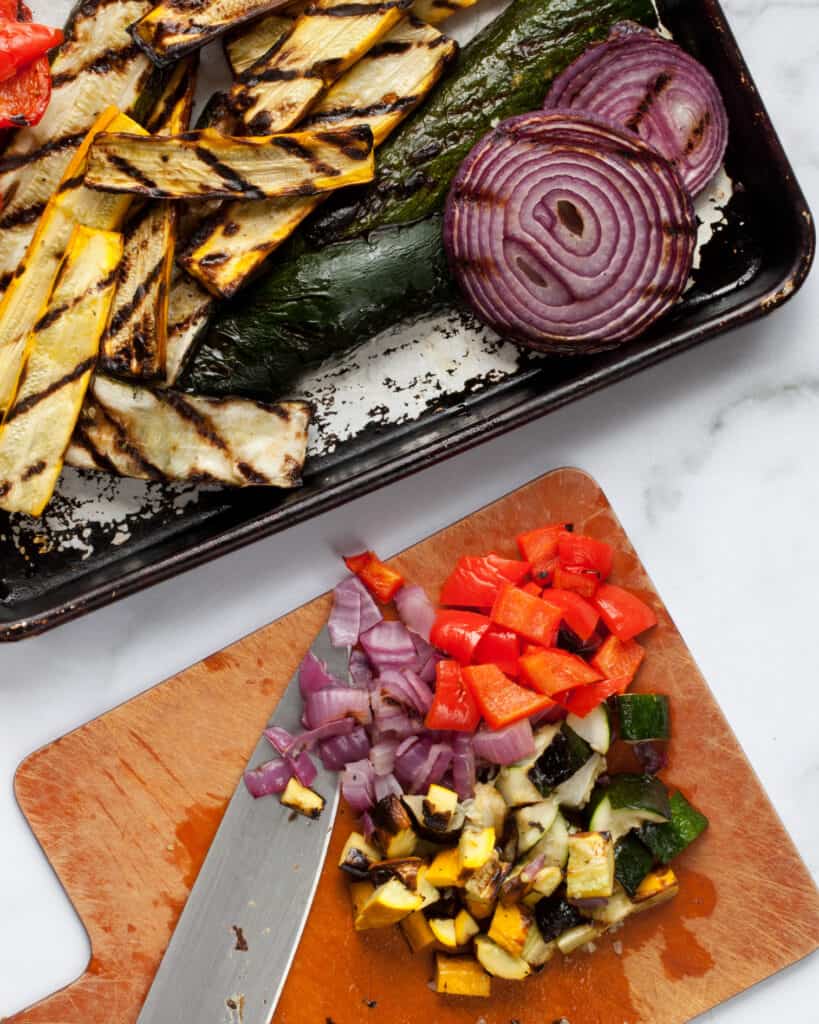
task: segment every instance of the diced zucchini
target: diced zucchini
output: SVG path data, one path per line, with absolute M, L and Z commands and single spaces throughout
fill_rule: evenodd
M 437 854 L 426 872 L 427 881 L 438 888 L 463 886 L 465 880 L 458 847 L 444 850 Z
M 566 956 L 591 942 L 606 932 L 606 925 L 590 924 L 586 923 L 573 928 L 559 936 L 556 941 L 558 949 Z
M 569 714 L 566 719 L 566 723 L 574 732 L 588 743 L 592 750 L 600 754 L 606 754 L 611 744 L 611 730 L 608 710 L 605 704 L 601 704 L 583 718 L 573 714 Z
M 339 868 L 360 880 L 367 878 L 370 868 L 382 858 L 379 852 L 362 834 L 354 831 L 349 836 L 342 851 L 338 864 Z
M 494 852 L 495 840 L 495 832 L 493 828 L 478 829 L 470 826 L 462 831 L 458 847 L 461 867 L 464 871 L 476 871 L 485 865 Z
M 646 876 L 634 895 L 635 912 L 640 912 L 664 903 L 674 898 L 679 893 L 679 881 L 670 866 L 657 869 Z
M 594 753 L 584 765 L 573 775 L 554 790 L 553 796 L 561 806 L 574 809 L 581 809 L 588 803 L 594 788 L 597 778 L 605 771 L 606 765 L 605 759 L 601 755 Z
M 357 881 L 350 884 L 350 893 L 352 905 L 354 922 L 359 915 L 368 901 L 375 891 L 375 886 L 369 881 Z
M 641 838 L 650 849 L 656 858 L 664 863 L 668 863 L 682 852 L 708 828 L 708 819 L 691 805 L 681 793 L 677 792 L 670 797 L 670 821 L 664 824 L 646 824 L 642 829 Z
M 464 946 L 468 944 L 473 937 L 479 933 L 480 927 L 476 921 L 466 909 L 461 909 L 455 919 L 455 933 L 456 941 L 458 946 Z
M 459 945 L 457 940 L 455 919 L 451 918 L 429 918 L 428 923 L 437 943 L 445 949 L 450 950 L 455 950 Z
M 521 958 L 534 967 L 541 967 L 552 958 L 557 948 L 555 942 L 545 942 L 536 924 L 533 920 L 531 926 L 528 931 Z
M 280 797 L 282 804 L 309 818 L 319 818 L 325 804 L 324 798 L 313 790 L 301 784 L 296 777 L 292 777 Z
M 614 887 L 614 845 L 609 833 L 593 832 L 570 834 L 569 841 L 569 856 L 566 875 L 567 895 L 570 900 L 611 897 Z
M 436 958 L 436 991 L 442 994 L 488 998 L 491 993 L 491 978 L 475 960 L 465 957 L 455 957 L 438 954 Z
M 531 913 L 519 904 L 507 906 L 499 904 L 495 910 L 488 933 L 488 937 L 502 948 L 515 957 L 521 957 L 528 933 L 533 921 Z
M 552 865 L 542 868 L 536 875 L 533 885 L 533 893 L 541 897 L 548 896 L 555 892 L 563 880 L 563 873 L 560 868 Z
M 627 693 L 616 697 L 616 706 L 618 718 L 618 732 L 621 739 L 630 742 L 641 742 L 653 740 L 668 740 L 670 736 L 670 702 L 666 695 L 638 693 Z
M 547 942 L 557 939 L 563 933 L 586 922 L 578 910 L 566 900 L 565 891 L 559 891 L 550 896 L 541 898 L 534 909 L 535 920 L 543 938 Z
M 493 850 L 490 857 L 483 866 L 468 878 L 466 882 L 464 895 L 467 908 L 473 916 L 479 920 L 484 920 L 491 916 L 497 902 L 502 884 L 508 872 L 509 866 L 500 860 L 497 851 Z
M 609 832 L 615 842 L 634 828 L 638 828 L 646 822 L 668 822 L 672 813 L 664 784 L 658 778 L 648 775 L 622 774 L 612 777 L 611 782 L 594 795 L 590 826 L 592 830 Z
M 535 804 L 526 806 L 514 812 L 518 838 L 518 854 L 522 855 L 532 848 L 552 826 L 558 814 L 558 802 L 554 799 L 548 799 Z
M 410 856 L 376 861 L 378 862 L 371 865 L 370 876 L 377 886 L 382 884 L 393 877 L 397 878 L 413 892 L 418 891 L 419 872 L 426 867 L 420 857 Z
M 563 868 L 568 860 L 568 843 L 569 837 L 568 824 L 562 814 L 558 813 L 551 827 L 548 831 L 528 853 L 527 859 L 531 860 L 538 856 L 543 855 L 545 865 Z
M 397 879 L 394 878 L 375 889 L 355 918 L 355 930 L 365 930 L 389 926 L 395 924 L 419 909 L 423 901 L 419 895 L 412 892 Z
M 371 813 L 375 829 L 375 838 L 385 855 L 389 859 L 411 856 L 414 852 L 417 840 L 409 815 L 400 798 L 396 794 L 391 794 L 377 802 Z
M 653 854 L 635 834 L 627 834 L 616 843 L 614 852 L 615 862 L 615 878 L 629 895 L 633 896 L 642 881 L 651 870 L 654 862 Z
M 435 945 L 436 939 L 422 910 L 417 910 L 399 922 L 399 926 L 412 951 L 416 953 L 423 952 Z
M 492 941 L 488 936 L 480 935 L 475 940 L 476 955 L 479 962 L 490 975 L 508 980 L 523 980 L 531 973 L 532 967 L 520 957 L 512 955 Z
M 477 827 L 484 828 L 491 827 L 495 829 L 496 835 L 502 835 L 507 812 L 507 802 L 494 784 L 478 782 L 475 786 L 473 797 L 463 805 L 467 822 Z
M 610 926 L 620 922 L 634 912 L 635 907 L 625 891 L 621 888 L 616 888 L 614 893 L 607 900 L 605 906 L 587 911 L 588 915 L 596 922 Z
M 506 905 L 523 902 L 528 906 L 533 906 L 543 895 L 547 895 L 554 891 L 562 880 L 562 872 L 560 868 L 553 866 L 543 867 L 533 874 L 531 870 L 533 866 L 532 862 L 525 862 L 517 865 L 506 878 L 502 884 L 500 896 L 502 902 Z
M 544 796 L 548 796 L 562 783 L 568 780 L 585 765 L 594 754 L 589 744 L 564 722 L 563 726 L 543 752 L 537 759 L 529 772 L 529 779 Z
M 521 765 L 511 765 L 501 768 L 495 783 L 506 804 L 510 807 L 518 807 L 536 803 L 544 799 L 542 794 L 529 779 L 529 766 Z

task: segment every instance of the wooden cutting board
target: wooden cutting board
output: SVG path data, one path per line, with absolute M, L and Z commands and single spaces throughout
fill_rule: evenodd
M 638 688 L 672 694 L 674 738 L 668 780 L 682 788 L 711 819 L 711 830 L 680 859 L 681 894 L 672 904 L 627 922 L 620 932 L 599 941 L 595 952 L 557 958 L 539 975 L 521 984 L 495 982 L 491 1001 L 446 999 L 430 991 L 431 957 L 412 957 L 396 930 L 357 934 L 352 931 L 346 885 L 334 865 L 351 820 L 341 813 L 313 908 L 275 1018 L 278 1024 L 413 1024 L 420 1022 L 549 1024 L 564 1017 L 573 1024 L 674 1024 L 688 1020 L 815 950 L 819 945 L 819 894 L 597 484 L 578 470 L 561 470 L 547 475 L 402 553 L 393 564 L 434 595 L 458 554 L 491 550 L 514 555 L 514 534 L 548 521 L 570 520 L 581 530 L 612 542 L 617 550 L 613 578 L 645 596 L 656 607 L 661 623 L 649 636 Z M 129 1024 L 134 1020 L 232 791 L 276 700 L 325 620 L 331 600 L 324 596 L 35 753 L 20 767 L 15 784 L 20 804 L 89 933 L 93 954 L 85 974 L 72 985 L 10 1019 L 17 1024 Z M 225 1009 L 224 1021 L 239 1024 L 240 1014 Z

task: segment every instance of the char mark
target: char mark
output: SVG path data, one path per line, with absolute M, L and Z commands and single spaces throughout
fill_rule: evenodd
M 377 3 L 350 2 L 338 4 L 327 8 L 320 8 L 316 6 L 309 6 L 303 14 L 310 17 L 359 17 L 371 15 L 380 15 L 385 14 L 392 10 L 403 10 L 409 7 L 414 0 L 383 0 Z
M 178 416 L 191 424 L 203 441 L 224 452 L 229 452 L 228 447 L 224 440 L 213 427 L 209 420 L 201 414 L 183 398 L 181 394 L 171 391 L 159 390 L 154 392 L 156 398 L 170 406 Z
M 27 481 L 40 474 L 46 469 L 47 464 L 45 460 L 40 459 L 29 466 L 24 470 L 21 476 L 23 481 Z
M 105 75 L 120 69 L 140 53 L 141 49 L 135 41 L 117 49 L 110 48 L 95 56 L 93 60 L 77 69 L 57 74 L 53 77 L 52 88 L 57 89 L 73 81 L 82 74 L 94 74 Z
M 84 139 L 87 133 L 83 131 L 69 134 L 49 141 L 37 148 L 26 153 L 10 154 L 0 158 L 0 175 L 13 171 L 56 153 L 79 146 Z
M 141 185 L 148 194 L 154 197 L 161 197 L 163 193 L 152 179 L 146 175 L 138 168 L 125 158 L 116 153 L 110 153 L 105 155 L 108 161 L 125 175 Z
M 205 147 L 199 145 L 193 149 L 196 157 L 217 173 L 224 183 L 226 188 L 231 192 L 252 199 L 263 198 L 264 194 L 258 187 L 244 178 L 228 165 L 221 161 Z
M 28 412 L 38 404 L 66 386 L 74 382 L 93 369 L 96 362 L 96 356 L 92 356 L 76 365 L 69 373 L 51 383 L 41 391 L 30 395 L 20 401 L 8 412 L 6 423 Z
M 162 272 L 165 262 L 164 254 L 151 270 L 144 281 L 139 284 L 128 302 L 115 311 L 106 330 L 106 337 L 110 338 L 118 334 L 133 316 Z
M 40 218 L 46 207 L 46 202 L 42 201 L 28 206 L 10 210 L 8 214 L 0 219 L 0 229 L 11 229 L 29 225 L 36 222 Z

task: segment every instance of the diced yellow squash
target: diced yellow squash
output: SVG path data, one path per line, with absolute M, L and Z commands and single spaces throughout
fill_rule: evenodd
M 423 901 L 421 909 L 431 905 L 439 900 L 440 896 L 438 889 L 430 883 L 428 876 L 429 868 L 427 865 L 423 865 L 418 871 L 416 883 L 416 893 L 421 896 Z
M 360 833 L 353 831 L 346 841 L 338 863 L 339 868 L 354 872 L 366 872 L 375 863 L 381 860 L 381 856 L 378 850 Z
M 372 812 L 375 829 L 375 837 L 386 858 L 391 859 L 411 856 L 414 852 L 417 841 L 417 836 L 412 827 L 412 822 L 406 809 L 398 797 L 393 794 L 377 803 Z
M 670 867 L 666 866 L 652 871 L 643 879 L 634 895 L 634 912 L 639 912 L 664 903 L 674 898 L 679 893 L 679 882 L 676 875 Z
M 488 935 L 494 942 L 513 956 L 521 957 L 526 942 L 527 936 L 533 920 L 530 912 L 519 904 L 514 904 L 507 906 L 500 904 L 495 909 Z
M 412 892 L 397 879 L 393 878 L 375 889 L 357 915 L 355 921 L 355 930 L 364 930 L 389 926 L 397 923 L 415 911 L 419 910 L 423 901 L 421 897 Z
M 566 878 L 567 894 L 568 899 L 607 898 L 612 895 L 614 888 L 614 846 L 610 834 L 601 832 L 586 832 L 569 835 L 569 855 Z
M 464 887 L 465 904 L 470 913 L 479 920 L 484 920 L 491 917 L 498 899 L 501 887 L 509 867 L 506 863 L 501 861 L 497 851 L 493 850 L 491 856 L 482 867 L 472 874 L 467 880 Z
M 491 857 L 495 847 L 495 831 L 493 827 L 478 829 L 469 826 L 464 828 L 461 834 L 458 850 L 461 868 L 468 871 L 475 871 L 481 868 Z
M 313 790 L 301 784 L 296 777 L 292 777 L 280 797 L 282 804 L 310 818 L 318 818 L 324 808 L 325 802 L 324 798 Z
M 479 925 L 466 909 L 462 909 L 455 918 L 455 935 L 457 946 L 466 946 L 472 938 L 479 933 L 480 929 Z
M 474 959 L 466 957 L 455 957 L 438 954 L 436 958 L 436 992 L 443 994 L 488 998 L 491 993 L 491 978 Z
M 428 812 L 436 816 L 452 816 L 457 808 L 458 802 L 458 798 L 457 793 L 450 789 L 436 784 L 430 784 L 425 801 L 428 806 Z
M 436 941 L 435 936 L 422 910 L 417 910 L 399 922 L 399 926 L 411 949 L 415 953 L 422 952 L 434 946 Z
M 530 974 L 532 967 L 521 958 L 510 954 L 485 935 L 479 935 L 475 940 L 476 955 L 479 962 L 490 975 L 509 980 L 522 980 Z
M 556 941 L 546 942 L 543 938 L 537 924 L 533 921 L 527 935 L 526 942 L 520 957 L 533 967 L 541 967 L 552 958 L 557 948 Z
M 565 956 L 578 949 L 599 937 L 606 931 L 607 925 L 589 924 L 577 925 L 561 934 L 556 941 L 558 948 Z
M 375 891 L 375 886 L 371 881 L 363 881 L 353 882 L 350 886 L 350 891 L 354 921 L 358 916 L 368 901 Z
M 458 847 L 444 850 L 437 854 L 427 870 L 425 877 L 429 883 L 439 888 L 463 886 L 464 882 Z
M 617 887 L 612 896 L 607 899 L 605 906 L 592 910 L 589 915 L 594 921 L 610 925 L 616 924 L 635 912 L 635 905 L 629 898 L 627 894 L 621 887 Z
M 445 949 L 451 950 L 455 950 L 459 944 L 457 940 L 456 933 L 455 919 L 451 918 L 430 918 L 428 923 L 433 934 L 438 944 Z
M 548 865 L 540 870 L 535 878 L 532 891 L 540 897 L 551 895 L 558 887 L 561 883 L 563 879 L 563 874 L 560 868 L 554 865 Z

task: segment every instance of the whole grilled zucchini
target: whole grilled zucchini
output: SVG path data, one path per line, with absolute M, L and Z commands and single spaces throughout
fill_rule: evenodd
M 595 40 L 605 37 L 612 23 L 625 19 L 656 25 L 656 15 L 650 0 L 516 0 L 462 51 L 455 70 L 434 95 L 380 151 L 376 180 L 353 197 L 343 196 L 324 207 L 301 236 L 282 249 L 269 274 L 219 313 L 183 378 L 184 386 L 220 395 L 242 391 L 263 395 L 280 389 L 295 373 L 335 352 L 356 344 L 403 318 L 450 300 L 454 292 L 446 272 L 439 224 L 435 220 L 417 228 L 400 228 L 439 214 L 453 176 L 469 149 L 499 120 L 540 106 L 550 80 Z M 435 285 L 427 292 L 417 286 L 423 280 Z M 415 230 L 424 244 L 415 244 Z

